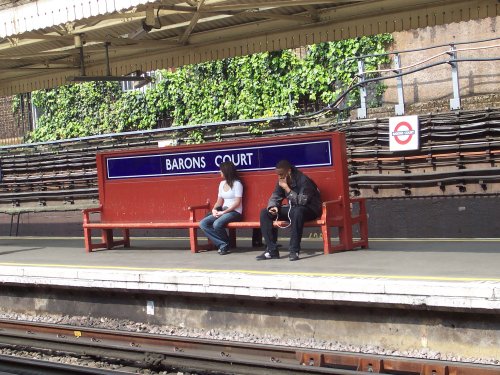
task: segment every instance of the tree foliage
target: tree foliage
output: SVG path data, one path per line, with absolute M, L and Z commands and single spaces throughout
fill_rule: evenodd
M 354 56 L 383 53 L 393 38 L 389 33 L 379 35 L 318 44 L 307 47 L 303 58 L 294 50 L 261 53 L 182 67 L 174 71 L 157 71 L 152 88 L 144 91 L 122 91 L 119 84 L 110 82 L 95 82 L 67 85 L 55 89 L 34 92 L 32 96 L 33 104 L 42 111 L 37 128 L 30 135 L 31 141 L 43 141 L 134 130 L 155 128 L 160 119 L 170 118 L 174 126 L 180 125 L 266 117 L 288 114 L 294 115 L 300 112 L 299 101 L 319 101 L 327 104 L 333 102 L 342 91 L 351 84 L 358 70 L 356 59 L 348 59 Z M 385 56 L 374 56 L 365 59 L 365 70 L 373 70 L 389 59 Z M 355 94 L 348 99 L 353 103 L 358 99 Z

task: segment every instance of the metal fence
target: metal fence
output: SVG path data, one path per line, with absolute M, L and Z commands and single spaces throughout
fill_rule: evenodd
M 449 110 L 462 110 L 459 68 L 461 63 L 468 62 L 478 63 L 483 62 L 500 61 L 500 37 L 495 38 L 466 42 L 457 42 L 429 47 L 391 52 L 384 54 L 356 56 L 358 67 L 358 74 L 353 85 L 340 96 L 336 103 L 340 103 L 352 90 L 359 90 L 360 98 L 360 106 L 357 111 L 357 117 L 362 119 L 367 117 L 367 87 L 370 83 L 391 80 L 396 80 L 397 103 L 394 109 L 394 115 L 405 115 L 405 90 L 404 77 L 410 75 L 439 66 L 445 65 L 450 67 L 448 78 L 451 83 L 451 89 L 449 104 Z M 392 67 L 374 70 L 365 70 L 365 61 L 371 57 L 383 55 L 388 56 L 392 59 Z M 403 60 L 410 55 L 420 54 L 440 48 L 437 53 L 425 58 L 406 65 L 403 64 Z M 485 51 L 498 52 L 498 56 L 484 56 Z M 497 75 L 498 71 L 493 71 L 491 75 Z M 487 43 L 489 45 L 481 45 Z

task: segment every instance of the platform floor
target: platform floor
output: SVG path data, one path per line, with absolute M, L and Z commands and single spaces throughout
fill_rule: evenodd
M 430 308 L 449 308 L 491 310 L 500 309 L 500 239 L 400 239 L 396 240 L 370 239 L 370 249 L 343 252 L 323 256 L 321 240 L 317 239 L 304 239 L 301 260 L 290 263 L 286 249 L 286 238 L 281 241 L 284 249 L 279 260 L 256 261 L 255 257 L 263 250 L 251 248 L 249 239 L 239 239 L 239 248 L 223 257 L 214 251 L 191 254 L 187 238 L 166 238 L 156 239 L 132 238 L 132 247 L 86 253 L 81 238 L 50 238 L 0 237 L 0 282 L 5 283 L 141 290 L 160 293 L 169 292 L 220 294 L 256 298 L 281 298 L 327 302 L 349 302 L 391 305 L 424 305 Z

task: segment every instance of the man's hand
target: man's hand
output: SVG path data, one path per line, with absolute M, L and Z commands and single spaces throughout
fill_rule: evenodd
M 274 216 L 278 214 L 278 208 L 276 207 L 270 207 L 268 211 Z
M 287 181 L 287 178 L 280 178 L 278 182 L 280 187 L 284 189 L 287 194 L 289 193 L 291 189 L 290 188 Z

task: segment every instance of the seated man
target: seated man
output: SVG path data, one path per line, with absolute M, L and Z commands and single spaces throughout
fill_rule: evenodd
M 280 255 L 277 249 L 277 228 L 273 228 L 273 220 L 289 220 L 291 228 L 291 234 L 289 246 L 289 261 L 299 260 L 300 245 L 302 237 L 304 222 L 315 219 L 321 215 L 322 209 L 322 204 L 319 190 L 314 182 L 295 167 L 291 165 L 288 160 L 282 160 L 277 163 L 275 170 L 279 178 L 275 188 L 269 200 L 267 207 L 261 211 L 260 220 L 260 224 L 263 236 L 267 247 L 264 253 L 256 257 L 256 260 L 279 259 Z M 289 205 L 283 206 L 282 202 L 284 198 L 288 199 Z

